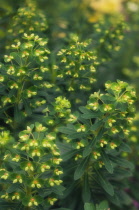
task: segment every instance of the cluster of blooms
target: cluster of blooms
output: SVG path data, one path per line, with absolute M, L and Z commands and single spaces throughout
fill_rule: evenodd
M 61 84 L 62 80 L 65 86 L 68 91 L 74 91 L 75 89 L 88 90 L 90 86 L 90 84 L 94 83 L 96 80 L 94 77 L 94 73 L 96 70 L 96 65 L 98 64 L 97 59 L 94 52 L 89 50 L 89 43 L 90 41 L 88 40 L 84 42 L 80 42 L 78 36 L 74 34 L 74 35 L 71 36 L 71 42 L 69 48 L 65 49 L 61 49 L 57 54 L 58 55 L 60 59 L 60 63 L 59 68 L 57 71 L 57 77 L 59 80 Z
M 12 52 L 8 55 L 4 55 L 5 64 L 1 63 L 0 66 L 0 76 L 1 86 L 3 90 L 3 95 L 2 93 L 1 101 L 2 107 L 9 104 L 24 104 L 25 99 L 30 106 L 37 107 L 42 105 L 46 103 L 46 101 L 44 97 L 38 95 L 38 90 L 43 89 L 48 87 L 50 90 L 49 83 L 46 85 L 44 84 L 46 80 L 49 81 L 48 60 L 48 54 L 50 53 L 46 46 L 47 40 L 39 37 L 33 33 L 29 35 L 24 32 L 23 38 L 23 42 L 18 41 L 11 45 Z M 13 119 L 8 118 L 6 122 L 9 123 Z M 24 107 L 24 105 L 21 106 Z M 21 109 L 24 110 L 24 108 Z
M 134 115 L 133 116 L 134 108 L 133 103 L 136 96 L 135 90 L 126 83 L 118 80 L 117 82 L 107 82 L 105 85 L 107 92 L 106 94 L 102 94 L 99 92 L 94 92 L 94 94 L 91 94 L 86 106 L 86 107 L 81 108 L 82 113 L 82 118 L 90 119 L 90 122 L 85 123 L 84 121 L 79 123 L 75 122 L 72 128 L 73 134 L 74 132 L 74 137 L 71 136 L 74 140 L 69 140 L 70 144 L 72 144 L 73 148 L 79 150 L 75 157 L 75 161 L 82 157 L 82 152 L 83 148 L 87 146 L 91 142 L 93 137 L 97 137 L 98 133 L 102 128 L 105 130 L 102 137 L 97 141 L 95 146 L 92 149 L 92 155 L 91 157 L 93 162 L 100 167 L 104 166 L 103 159 L 101 153 L 104 151 L 109 151 L 113 150 L 121 145 L 123 138 L 127 138 L 129 134 L 131 125 Z M 76 138 L 75 133 L 80 133 L 79 137 Z M 70 139 L 70 134 L 68 138 Z
M 104 19 L 93 25 L 94 29 L 97 34 L 98 44 L 98 48 L 103 49 L 96 52 L 98 53 L 97 56 L 98 58 L 102 58 L 102 61 L 109 59 L 109 54 L 111 53 L 112 55 L 121 49 L 121 43 L 124 37 L 124 32 L 127 28 L 126 24 L 122 21 L 117 22 L 112 28 L 110 23 L 109 28 L 105 26 L 105 22 Z
M 5 128 L 1 127 L 0 128 L 0 147 L 5 147 L 5 145 L 8 145 L 12 140 L 12 138 L 9 131 L 3 129 Z
M 15 38 L 21 34 L 21 35 L 26 32 L 27 33 L 34 33 L 39 31 L 43 31 L 47 29 L 47 21 L 45 16 L 42 11 L 38 9 L 36 4 L 35 1 L 29 0 L 26 5 L 27 6 L 21 7 L 19 8 L 16 15 L 13 18 L 13 23 L 9 25 L 12 25 L 12 29 L 11 27 L 8 31 L 9 35 L 9 39 L 11 39 Z M 9 48 L 9 46 L 6 47 Z
M 39 123 L 36 123 L 26 127 L 28 128 L 20 133 L 19 136 L 20 139 L 19 142 L 13 145 L 13 151 L 8 154 L 4 156 L 4 161 L 11 161 L 11 168 L 14 162 L 16 162 L 16 167 L 18 168 L 17 173 L 15 167 L 12 172 L 7 166 L 7 169 L 4 163 L 3 163 L 0 170 L 0 179 L 8 180 L 12 184 L 18 183 L 22 185 L 22 189 L 18 188 L 18 190 L 8 194 L 3 191 L 2 192 L 1 198 L 5 199 L 18 200 L 22 200 L 24 205 L 31 206 L 36 206 L 41 202 L 35 197 L 39 196 L 39 189 L 55 187 L 56 186 L 61 185 L 62 181 L 59 176 L 63 173 L 59 165 L 62 160 L 60 156 L 59 150 L 55 142 L 56 138 L 56 134 L 52 132 L 48 133 L 46 127 Z M 47 201 L 51 206 L 58 199 L 54 197 L 48 197 Z M 49 174 L 43 180 L 41 177 L 45 173 Z M 25 203 L 24 200 L 28 200 Z M 20 197 L 22 193 L 22 198 Z
M 138 144 L 139 133 L 138 135 L 139 121 L 139 115 L 138 111 L 135 115 L 135 117 L 131 119 L 130 128 L 130 132 L 128 136 L 127 135 L 128 140 L 131 145 L 131 147 L 134 147 L 133 151 L 135 152 L 131 155 L 134 156 L 135 154 L 135 159 L 137 154 L 139 155 L 138 148 L 139 147 L 136 147 L 137 142 Z M 125 152 L 122 154 L 125 156 L 129 155 Z M 135 151 L 136 149 L 136 153 Z
M 65 117 L 65 116 L 70 114 L 71 112 L 70 107 L 71 109 L 71 105 L 69 101 L 65 98 L 61 96 L 57 97 L 55 100 L 55 105 L 54 103 L 55 109 L 54 107 L 55 111 L 59 114 L 59 117 Z

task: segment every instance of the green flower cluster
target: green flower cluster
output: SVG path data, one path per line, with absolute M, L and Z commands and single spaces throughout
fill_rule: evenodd
M 74 136 L 74 140 L 70 141 L 75 149 L 80 149 L 85 147 L 90 144 L 91 144 L 92 140 L 96 137 L 102 128 L 104 129 L 102 137 L 98 139 L 96 143 L 93 147 L 91 153 L 92 162 L 98 164 L 102 159 L 101 154 L 104 149 L 106 153 L 120 146 L 123 141 L 123 138 L 126 138 L 128 136 L 130 129 L 130 125 L 133 120 L 134 114 L 133 115 L 134 109 L 133 103 L 136 96 L 135 90 L 126 83 L 118 80 L 117 83 L 107 82 L 105 85 L 107 92 L 106 94 L 101 94 L 100 92 L 96 92 L 93 94 L 91 94 L 87 103 L 86 107 L 80 107 L 80 111 L 84 113 L 80 116 L 90 121 L 85 123 L 79 120 L 80 123 L 76 123 L 72 125 L 73 132 L 80 133 L 79 137 Z M 84 153 L 79 152 L 81 158 Z M 72 140 L 72 134 L 71 137 Z M 70 139 L 70 134 L 69 137 Z
M 0 176 L 1 180 L 5 180 L 3 184 L 5 189 L 7 189 L 6 194 L 4 189 L 1 194 L 1 199 L 8 199 L 8 201 L 17 200 L 22 201 L 23 205 L 28 206 L 37 206 L 41 203 L 45 202 L 51 205 L 53 205 L 57 198 L 53 197 L 53 192 L 57 186 L 61 185 L 62 181 L 60 178 L 60 176 L 63 172 L 59 165 L 62 160 L 60 156 L 59 150 L 56 144 L 56 134 L 53 132 L 48 132 L 46 127 L 39 123 L 35 123 L 35 127 L 33 124 L 27 127 L 27 129 L 19 133 L 19 142 L 14 144 L 12 148 L 7 151 L 7 153 L 4 157 L 4 160 L 0 170 Z M 47 189 L 49 189 L 51 195 L 46 197 L 45 192 L 43 193 L 40 192 Z M 10 187 L 13 190 L 9 190 Z M 10 163 L 10 168 L 8 167 Z
M 113 83 L 108 81 L 105 85 L 107 93 L 94 92 L 90 96 L 86 106 L 82 106 L 79 108 L 82 113 L 78 114 L 77 121 L 67 125 L 66 127 L 60 127 L 59 129 L 62 133 L 66 134 L 63 142 L 67 142 L 66 144 L 71 146 L 67 153 L 65 152 L 63 156 L 67 160 L 73 158 L 77 163 L 77 167 L 74 172 L 74 179 L 75 181 L 79 179 L 82 184 L 82 195 L 84 195 L 84 188 L 87 187 L 91 199 L 92 193 L 95 193 L 97 200 L 97 194 L 95 186 L 97 185 L 97 189 L 101 190 L 109 196 L 115 196 L 112 198 L 118 199 L 117 190 L 116 186 L 113 182 L 119 183 L 123 179 L 121 176 L 120 181 L 117 177 L 117 173 L 125 173 L 125 167 L 126 169 L 126 173 L 131 173 L 130 170 L 133 170 L 133 165 L 129 162 L 122 159 L 120 154 L 124 151 L 128 152 L 131 150 L 126 143 L 127 141 L 131 126 L 134 116 L 134 109 L 133 103 L 136 97 L 136 94 L 134 88 L 129 86 L 126 82 L 118 81 Z M 122 172 L 118 171 L 122 169 Z M 71 169 L 72 172 L 72 166 Z
M 12 40 L 13 42 L 13 39 L 18 38 L 20 37 L 18 36 L 22 36 L 23 33 L 33 33 L 37 32 L 38 35 L 38 31 L 45 31 L 47 28 L 48 27 L 46 18 L 44 14 L 41 10 L 39 10 L 35 1 L 29 0 L 24 7 L 20 7 L 17 12 L 17 13 L 13 18 L 11 25 L 12 25 L 12 29 L 10 25 L 10 27 L 8 30 L 8 36 L 9 40 L 7 41 Z M 7 49 L 11 48 L 9 47 L 11 46 L 6 46 Z
M 72 36 L 71 34 L 71 42 L 68 48 L 62 49 L 56 54 L 59 56 L 60 65 L 59 63 L 59 68 L 57 71 L 57 79 L 58 77 L 60 83 L 64 84 L 66 90 L 70 91 L 74 91 L 79 89 L 82 90 L 90 90 L 90 86 L 96 81 L 94 74 L 96 71 L 96 67 L 98 64 L 97 58 L 94 51 L 90 50 L 89 49 L 90 40 L 85 40 L 87 41 L 81 42 L 80 43 L 79 38 L 77 35 L 73 34 Z
M 45 104 L 46 102 L 46 98 L 44 95 L 37 93 L 40 91 L 48 88 L 49 89 L 53 86 L 49 84 L 50 74 L 47 74 L 49 70 L 48 69 L 48 59 L 49 51 L 46 46 L 47 40 L 39 37 L 38 35 L 33 34 L 27 35 L 29 34 L 24 33 L 23 42 L 17 41 L 16 43 L 11 45 L 12 51 L 9 55 L 5 55 L 4 58 L 5 64 L 1 63 L 0 66 L 0 74 L 1 72 L 0 79 L 1 83 L 0 85 L 2 89 L 1 98 L 1 108 L 8 106 L 7 107 L 15 106 L 21 117 L 21 119 L 27 115 L 31 114 L 33 110 Z M 10 113 L 4 113 L 3 115 L 6 123 L 13 123 L 13 119 L 8 114 Z M 47 79 L 47 85 L 46 81 Z M 32 106 L 32 111 L 31 109 Z

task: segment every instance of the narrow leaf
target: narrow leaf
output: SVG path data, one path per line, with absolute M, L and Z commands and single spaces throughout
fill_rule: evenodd
M 112 157 L 111 155 L 110 159 L 115 163 L 120 166 L 125 167 L 123 168 L 128 168 L 132 170 L 134 169 L 134 167 L 133 163 L 129 162 L 129 161 L 119 157 Z
M 96 170 L 97 176 L 98 174 L 98 179 L 101 187 L 110 195 L 113 196 L 114 194 L 114 188 L 113 187 L 108 180 L 104 179 L 100 173 Z
M 91 128 L 90 129 L 94 131 L 95 130 L 96 130 L 103 124 L 103 120 L 101 120 L 96 122 L 91 126 Z
M 82 193 L 82 195 L 84 203 L 87 202 L 89 202 L 91 197 L 91 194 L 89 184 L 88 175 L 86 172 L 84 178 L 84 183 Z
M 66 161 L 71 158 L 75 155 L 77 154 L 77 150 L 72 150 L 70 151 L 65 153 L 61 155 L 64 162 L 65 161 Z M 78 151 L 79 153 L 79 150 Z
M 106 168 L 108 172 L 112 174 L 113 172 L 113 167 L 112 163 L 109 158 L 107 154 L 103 152 L 102 154 L 102 158 L 105 165 L 105 169 Z
M 99 132 L 97 136 L 92 140 L 90 142 L 85 148 L 83 152 L 83 157 L 84 157 L 88 156 L 91 152 L 93 147 L 96 143 L 98 141 L 101 139 L 104 133 L 104 129 L 102 128 Z
M 81 161 L 78 166 L 76 170 L 75 171 L 74 176 L 74 180 L 77 180 L 83 175 L 88 164 L 89 156 L 87 157 L 82 160 Z

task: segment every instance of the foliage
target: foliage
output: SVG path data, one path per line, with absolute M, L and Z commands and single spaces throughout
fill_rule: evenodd
M 0 59 L 0 116 L 1 120 L 0 135 L 0 209 L 30 209 L 89 210 L 125 209 L 130 208 L 134 210 L 133 204 L 137 207 L 138 193 L 134 183 L 133 172 L 136 180 L 138 180 L 138 167 L 135 163 L 138 146 L 138 115 L 134 103 L 138 94 L 137 80 L 138 74 L 138 54 L 131 50 L 127 54 L 125 48 L 129 43 L 131 32 L 137 40 L 138 22 L 136 7 L 137 3 L 133 1 L 110 1 L 104 6 L 104 1 L 75 1 L 67 4 L 67 1 L 43 1 L 28 0 L 15 2 L 9 1 L 1 6 L 3 11 L 1 19 L 2 25 L 1 31 L 3 43 L 0 47 L 2 52 Z M 125 12 L 125 16 L 117 17 L 122 8 Z M 132 54 L 131 62 L 123 63 Z M 125 20 L 126 14 L 130 20 L 131 26 Z M 53 11 L 54 5 L 57 9 L 57 14 Z M 133 76 L 131 69 L 136 70 Z M 129 84 L 121 80 L 127 80 L 127 76 Z M 128 30 L 132 26 L 132 31 Z

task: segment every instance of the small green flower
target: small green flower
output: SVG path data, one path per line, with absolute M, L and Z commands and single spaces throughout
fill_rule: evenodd
M 54 205 L 54 203 L 59 199 L 55 198 L 52 198 L 50 197 L 47 199 L 50 205 Z
M 38 206 L 38 203 L 35 198 L 32 197 L 29 201 L 28 205 L 29 207 L 34 206 L 32 205 Z
M 23 181 L 23 180 L 21 175 L 16 175 L 16 176 L 13 181 L 13 183 L 18 183 L 16 182 L 22 183 Z
M 17 192 L 16 191 L 12 197 L 12 200 L 16 200 L 15 199 L 19 200 L 20 198 L 20 194 Z

